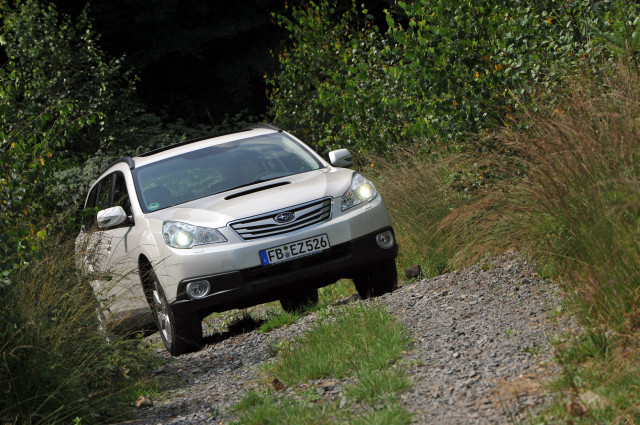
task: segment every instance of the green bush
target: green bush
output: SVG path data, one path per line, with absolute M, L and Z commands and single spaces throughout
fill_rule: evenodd
M 590 1 L 583 0 L 530 2 L 525 0 L 505 1 L 421 0 L 397 3 L 396 9 L 385 13 L 389 31 L 383 32 L 372 24 L 368 10 L 359 11 L 355 4 L 341 14 L 332 1 L 324 0 L 306 7 L 293 7 L 289 16 L 278 16 L 277 20 L 290 34 L 292 45 L 279 55 L 280 72 L 269 78 L 271 109 L 275 122 L 291 130 L 319 148 L 347 147 L 360 152 L 383 151 L 393 146 L 427 139 L 434 149 L 459 150 L 469 135 L 499 126 L 523 104 L 551 105 L 555 100 L 565 77 L 584 70 L 596 74 L 611 67 L 615 56 L 611 42 L 631 48 L 624 49 L 635 58 L 638 47 L 638 6 L 612 0 Z
M 382 149 L 397 138 L 392 127 L 400 128 L 404 126 L 401 110 L 405 107 L 397 101 L 402 92 L 402 82 L 386 79 L 385 67 L 397 60 L 397 54 L 386 46 L 386 41 L 375 26 L 368 21 L 360 18 L 358 9 L 353 1 L 347 10 L 341 10 L 328 1 L 324 0 L 317 4 L 313 3 L 308 7 L 292 7 L 291 16 L 276 16 L 278 23 L 290 33 L 292 46 L 279 55 L 280 72 L 267 79 L 271 88 L 269 95 L 271 106 L 270 113 L 277 124 L 289 130 L 320 150 L 327 150 L 337 147 L 348 147 L 355 151 Z

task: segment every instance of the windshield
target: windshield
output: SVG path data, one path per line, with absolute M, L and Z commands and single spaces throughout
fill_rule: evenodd
M 133 175 L 142 209 L 147 213 L 244 186 L 323 168 L 323 166 L 305 147 L 281 133 L 250 138 L 218 145 L 190 152 L 140 167 L 133 170 Z

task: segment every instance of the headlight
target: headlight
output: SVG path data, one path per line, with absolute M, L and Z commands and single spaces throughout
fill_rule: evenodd
M 377 191 L 374 186 L 373 183 L 358 173 L 354 173 L 351 185 L 342 197 L 342 212 L 361 203 L 373 200 L 377 195 Z
M 185 223 L 174 221 L 163 221 L 162 231 L 164 240 L 170 247 L 187 249 L 197 245 L 204 245 L 224 242 L 228 241 L 219 231 L 214 229 L 196 226 Z

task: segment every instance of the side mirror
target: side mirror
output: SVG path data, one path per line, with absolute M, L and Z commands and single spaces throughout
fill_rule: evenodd
M 338 167 L 343 167 L 347 168 L 353 166 L 353 159 L 351 153 L 346 149 L 340 149 L 329 152 L 329 156 L 330 162 L 333 166 Z
M 114 227 L 119 225 L 125 222 L 128 218 L 126 213 L 121 206 L 117 206 L 102 210 L 97 212 L 97 223 L 99 228 L 104 229 Z

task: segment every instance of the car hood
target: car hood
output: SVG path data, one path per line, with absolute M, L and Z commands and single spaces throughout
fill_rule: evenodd
M 322 169 L 272 180 L 228 191 L 150 213 L 146 216 L 153 219 L 182 221 L 190 224 L 209 227 L 223 227 L 232 221 L 278 210 L 326 197 L 339 197 L 347 190 L 351 183 L 353 170 L 334 168 Z

